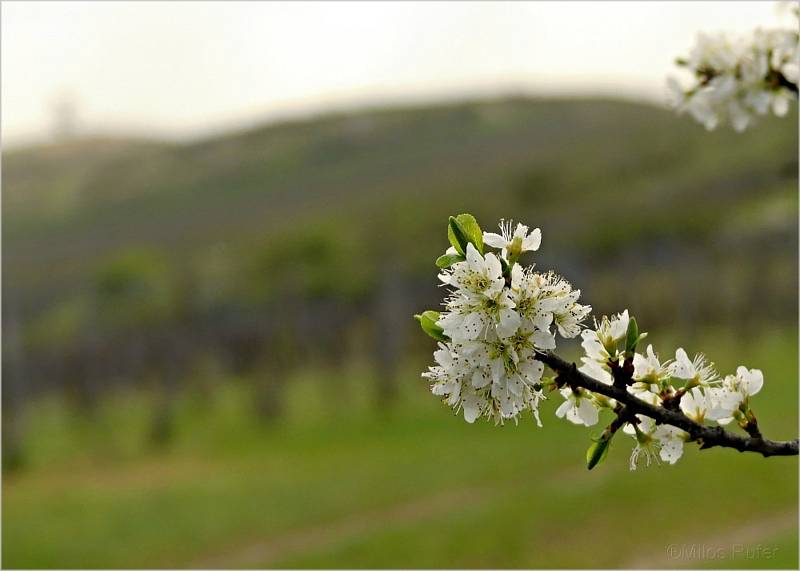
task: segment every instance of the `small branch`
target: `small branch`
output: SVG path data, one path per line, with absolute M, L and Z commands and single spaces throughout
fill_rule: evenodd
M 798 85 L 795 83 L 789 80 L 781 73 L 777 73 L 776 81 L 778 85 L 787 89 L 791 91 L 796 94 L 798 94 Z
M 747 421 L 743 428 L 751 437 L 756 438 L 763 438 L 763 437 L 758 426 L 757 420 L 752 410 L 748 409 L 747 414 Z
M 774 88 L 781 87 L 787 89 L 795 94 L 798 94 L 798 84 L 786 78 L 784 74 L 777 70 L 771 68 L 765 77 L 765 81 Z M 715 78 L 722 74 L 718 71 L 711 68 L 701 68 L 696 71 L 700 86 L 706 86 Z M 735 77 L 739 79 L 742 72 L 737 72 Z
M 569 363 L 553 353 L 537 351 L 537 358 L 557 373 L 559 381 L 575 388 L 581 387 L 614 399 L 625 406 L 625 412 L 631 415 L 640 414 L 652 418 L 659 424 L 665 424 L 677 427 L 687 432 L 693 441 L 697 441 L 702 449 L 718 446 L 736 449 L 741 452 L 756 452 L 766 456 L 785 456 L 798 455 L 798 440 L 782 441 L 774 441 L 763 438 L 756 429 L 749 437 L 737 435 L 718 427 L 711 427 L 696 422 L 677 410 L 654 406 L 629 393 L 626 388 L 605 384 L 578 371 L 574 363 Z
M 681 399 L 686 392 L 686 387 L 682 387 L 677 389 L 674 394 L 665 397 L 661 403 L 662 407 L 666 408 L 670 410 L 678 411 L 680 402 Z
M 630 412 L 628 408 L 618 402 L 614 410 L 616 416 L 606 430 L 610 435 L 614 434 L 628 422 L 639 422 L 635 418 L 634 414 Z
M 612 360 L 609 360 L 608 364 L 611 370 L 614 386 L 624 388 L 633 383 L 632 377 L 634 370 L 632 356 L 624 360 L 622 366 Z

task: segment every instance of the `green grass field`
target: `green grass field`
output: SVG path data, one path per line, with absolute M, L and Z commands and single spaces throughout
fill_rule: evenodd
M 554 418 L 558 397 L 544 404 L 542 430 L 527 418 L 517 426 L 468 425 L 429 395 L 415 363 L 404 377 L 404 390 L 392 411 L 380 414 L 369 406 L 366 377 L 358 369 L 338 375 L 308 372 L 291 383 L 290 412 L 282 423 L 264 427 L 245 411 L 249 401 L 241 383 L 223 383 L 210 400 L 191 394 L 182 399 L 177 442 L 163 452 L 144 451 L 139 443 L 146 423 L 147 394 L 122 394 L 104 403 L 94 419 L 76 418 L 56 402 L 41 402 L 29 412 L 28 421 L 37 427 L 30 441 L 31 468 L 3 479 L 3 567 L 469 567 L 628 567 L 797 568 L 798 458 L 763 458 L 727 450 L 698 451 L 692 446 L 677 465 L 628 471 L 631 440 L 619 434 L 607 461 L 590 473 L 582 461 L 590 432 Z M 797 335 L 776 332 L 755 337 L 697 335 L 687 350 L 705 349 L 724 372 L 741 363 L 764 369 L 766 384 L 753 404 L 766 436 L 788 439 L 797 435 Z M 668 336 L 650 335 L 664 355 L 675 346 Z M 772 557 L 747 555 L 758 546 L 771 549 Z M 670 557 L 670 546 L 680 546 L 683 556 Z

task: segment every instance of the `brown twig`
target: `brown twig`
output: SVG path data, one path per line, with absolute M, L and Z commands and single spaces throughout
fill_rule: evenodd
M 785 88 L 798 95 L 798 85 L 795 83 L 787 79 L 782 73 L 775 71 L 774 74 L 773 81 L 776 86 L 784 87 Z

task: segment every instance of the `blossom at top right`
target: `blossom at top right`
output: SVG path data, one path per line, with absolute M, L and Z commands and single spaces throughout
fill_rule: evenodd
M 800 46 L 798 28 L 790 29 L 756 30 L 749 39 L 733 38 L 724 34 L 710 35 L 700 34 L 694 47 L 687 58 L 677 60 L 678 64 L 692 73 L 692 82 L 686 86 L 674 77 L 667 78 L 671 104 L 679 113 L 687 112 L 710 131 L 727 122 L 737 131 L 742 132 L 751 125 L 755 116 L 768 114 L 770 110 L 777 116 L 783 116 L 788 112 L 791 102 L 797 98 L 798 72 L 800 65 Z

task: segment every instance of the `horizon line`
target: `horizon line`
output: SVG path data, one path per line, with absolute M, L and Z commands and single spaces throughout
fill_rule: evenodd
M 0 129 L 0 150 L 16 152 L 70 142 L 88 141 L 94 139 L 125 140 L 180 145 L 192 145 L 256 130 L 289 124 L 318 121 L 335 116 L 453 105 L 489 103 L 515 99 L 535 101 L 567 101 L 598 100 L 615 101 L 659 107 L 666 107 L 650 90 L 610 91 L 602 88 L 553 90 L 533 90 L 523 87 L 477 88 L 473 87 L 466 90 L 450 90 L 440 93 L 406 94 L 394 97 L 370 96 L 363 99 L 354 99 L 309 106 L 304 109 L 296 109 L 289 106 L 284 109 L 263 114 L 255 114 L 248 118 L 225 120 L 196 129 L 189 133 L 171 135 L 152 126 L 110 125 L 79 128 L 73 137 L 59 138 L 49 134 L 14 135 L 10 138 Z

